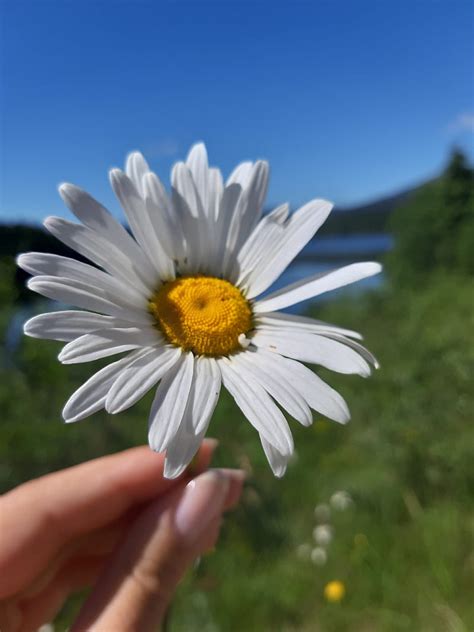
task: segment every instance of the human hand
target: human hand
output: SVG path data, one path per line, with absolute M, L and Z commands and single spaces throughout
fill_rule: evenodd
M 163 456 L 142 447 L 98 459 L 28 482 L 0 498 L 0 631 L 5 632 L 28 632 L 37 630 L 42 624 L 53 619 L 70 593 L 88 586 L 94 586 L 70 632 L 93 630 L 103 632 L 150 631 L 161 621 L 178 582 L 197 556 L 214 546 L 218 536 L 223 512 L 236 504 L 240 497 L 244 476 L 241 470 L 207 470 L 217 442 L 206 439 L 200 449 L 192 475 L 188 472 L 176 480 L 163 479 Z

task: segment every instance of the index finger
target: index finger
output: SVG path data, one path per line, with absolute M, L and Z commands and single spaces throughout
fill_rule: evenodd
M 113 522 L 134 505 L 141 504 L 166 492 L 182 479 L 169 480 L 163 478 L 164 455 L 152 452 L 148 447 L 139 447 L 101 458 L 58 472 L 43 477 L 27 483 L 0 498 L 0 520 L 2 539 L 0 550 L 0 598 L 6 598 L 16 593 L 37 576 L 68 541 L 79 535 L 92 531 Z M 197 469 L 202 470 L 209 464 L 212 452 L 216 445 L 214 440 L 206 439 L 198 452 Z

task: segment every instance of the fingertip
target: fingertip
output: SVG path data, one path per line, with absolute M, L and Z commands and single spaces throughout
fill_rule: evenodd
M 216 449 L 219 444 L 219 440 L 215 438 L 205 438 L 202 445 L 213 452 Z
M 199 541 L 201 537 L 207 530 L 212 521 L 222 515 L 231 483 L 230 477 L 219 470 L 208 470 L 189 482 L 178 502 L 175 513 L 175 528 L 180 538 L 188 544 L 193 544 Z

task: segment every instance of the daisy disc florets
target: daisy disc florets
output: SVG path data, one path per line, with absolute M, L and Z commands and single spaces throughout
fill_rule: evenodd
M 65 364 L 87 362 L 119 354 L 125 355 L 94 374 L 70 398 L 62 411 L 66 423 L 80 420 L 103 408 L 113 414 L 127 409 L 158 383 L 149 419 L 149 444 L 154 451 L 166 451 L 165 476 L 178 477 L 194 456 L 206 432 L 223 384 L 258 433 L 274 474 L 282 476 L 293 450 L 292 435 L 282 409 L 305 426 L 312 422 L 312 409 L 342 424 L 349 420 L 349 411 L 343 398 L 302 363 L 317 364 L 341 373 L 368 376 L 377 361 L 358 341 L 360 334 L 306 317 L 291 315 L 280 311 L 294 304 L 378 273 L 382 266 L 373 262 L 357 263 L 322 274 L 318 274 L 261 297 L 323 224 L 333 206 L 325 200 L 313 200 L 290 215 L 287 203 L 264 215 L 262 209 L 268 185 L 268 164 L 263 161 L 241 163 L 224 183 L 220 170 L 209 166 L 204 144 L 193 146 L 186 161 L 175 164 L 171 173 L 172 190 L 170 195 L 137 151 L 128 156 L 125 173 L 115 168 L 110 173 L 111 185 L 126 214 L 132 235 L 99 203 L 79 187 L 68 184 L 60 185 L 60 195 L 80 223 L 49 216 L 44 225 L 53 235 L 92 263 L 88 264 L 65 257 L 40 252 L 19 255 L 17 264 L 34 276 L 28 281 L 29 288 L 51 299 L 80 308 L 43 314 L 30 319 L 23 327 L 27 335 L 67 342 L 58 358 Z

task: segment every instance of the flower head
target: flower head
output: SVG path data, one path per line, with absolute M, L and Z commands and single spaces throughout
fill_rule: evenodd
M 350 507 L 353 503 L 352 497 L 350 495 L 347 491 L 341 490 L 337 491 L 331 496 L 330 501 L 331 506 L 338 511 L 344 511 Z
M 315 565 L 319 566 L 323 566 L 327 561 L 327 554 L 326 550 L 322 547 L 318 546 L 318 547 L 313 548 L 311 552 L 311 560 Z
M 311 408 L 340 423 L 348 422 L 349 412 L 344 399 L 301 362 L 316 364 L 343 373 L 368 376 L 376 360 L 357 340 L 360 334 L 308 318 L 286 314 L 280 310 L 315 296 L 378 273 L 382 267 L 375 262 L 359 263 L 313 276 L 261 297 L 314 235 L 330 213 L 331 203 L 315 199 L 290 215 L 287 203 L 265 215 L 261 214 L 268 183 L 268 164 L 263 161 L 241 163 L 224 183 L 220 170 L 208 166 L 205 146 L 195 144 L 186 161 L 177 163 L 171 172 L 172 190 L 170 195 L 138 151 L 128 157 L 125 172 L 114 168 L 110 174 L 111 185 L 127 216 L 131 235 L 102 205 L 77 186 L 61 184 L 60 195 L 80 223 L 50 216 L 44 224 L 52 234 L 92 263 L 88 264 L 52 254 L 29 253 L 18 256 L 18 265 L 33 275 L 28 284 L 31 290 L 80 309 L 38 315 L 25 324 L 25 334 L 67 342 L 58 357 L 65 365 L 125 354 L 96 373 L 71 396 L 63 410 L 65 422 L 75 422 L 103 408 L 113 415 L 130 407 L 158 383 L 149 419 L 149 443 L 153 450 L 166 451 L 165 476 L 178 477 L 193 457 L 209 425 L 222 385 L 231 393 L 240 409 L 256 429 L 275 475 L 282 476 L 293 450 L 292 435 L 281 408 L 305 426 L 312 422 Z
M 332 540 L 333 536 L 333 530 L 331 526 L 327 524 L 322 524 L 324 525 L 319 525 L 314 528 L 313 532 L 313 536 L 316 543 L 321 546 L 328 546 Z
M 346 592 L 344 582 L 337 580 L 333 580 L 326 584 L 324 589 L 324 593 L 325 599 L 329 602 L 337 602 L 341 601 L 344 597 Z

